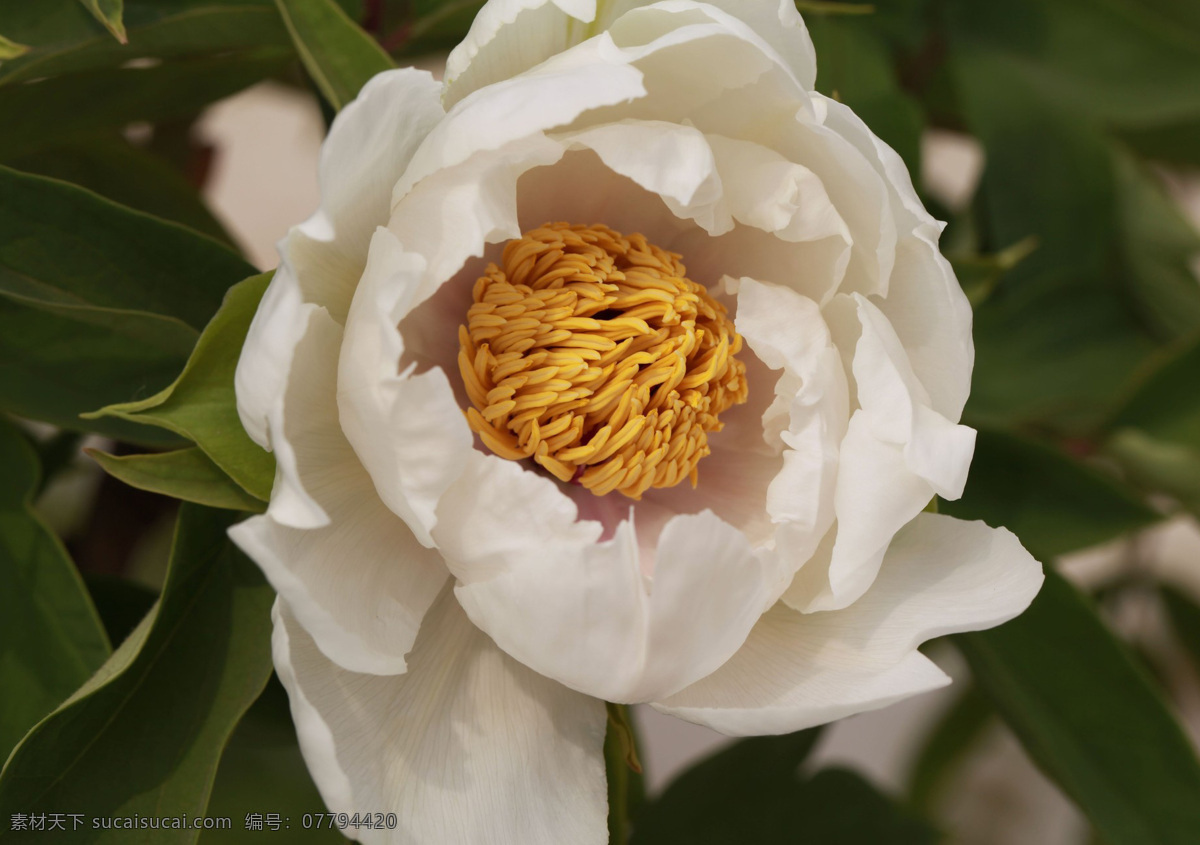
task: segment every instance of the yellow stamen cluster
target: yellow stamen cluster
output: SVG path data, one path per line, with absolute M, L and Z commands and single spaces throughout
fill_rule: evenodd
M 722 429 L 718 414 L 748 397 L 744 364 L 734 357 L 743 344 L 724 308 L 688 277 L 679 256 L 648 243 L 641 234 L 624 236 L 602 225 L 584 226 L 553 222 L 506 244 L 501 267 L 491 264 L 475 284 L 466 324 L 459 329 L 459 367 L 472 407 L 466 411 L 469 424 L 491 451 L 510 460 L 530 458 L 562 481 L 576 481 L 599 496 L 616 490 L 636 500 L 649 488 L 671 487 L 686 478 L 697 484 L 697 462 L 710 452 L 706 435 Z

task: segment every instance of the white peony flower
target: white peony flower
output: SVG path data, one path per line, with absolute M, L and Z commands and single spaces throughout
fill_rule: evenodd
M 1024 610 L 1041 584 L 1041 569 L 1008 531 L 922 512 L 932 497 L 961 495 L 975 434 L 957 423 L 970 386 L 970 308 L 936 243 L 941 227 L 922 208 L 901 160 L 847 108 L 814 92 L 814 48 L 790 0 L 669 0 L 645 6 L 613 0 L 492 0 L 448 61 L 445 85 L 411 68 L 378 75 L 336 119 L 321 154 L 322 209 L 282 242 L 283 262 L 259 308 L 237 370 L 238 405 L 247 431 L 278 458 L 270 509 L 232 531 L 277 589 L 274 651 L 310 770 L 333 812 L 396 812 L 397 830 L 359 830 L 364 842 L 600 843 L 606 840 L 605 701 L 641 703 L 732 735 L 787 732 L 872 709 L 949 682 L 916 648 L 934 635 L 990 627 Z

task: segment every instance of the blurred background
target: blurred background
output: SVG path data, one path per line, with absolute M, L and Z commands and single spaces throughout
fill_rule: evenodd
M 846 102 L 904 157 L 931 211 L 950 223 L 941 241 L 975 309 L 978 361 L 965 421 L 981 431 L 968 494 L 942 511 L 1010 526 L 1034 553 L 1093 598 L 1101 618 L 1198 746 L 1200 741 L 1200 366 L 1200 5 L 1192 0 L 1019 0 L 999 5 L 957 0 L 888 0 L 871 4 L 801 1 L 818 53 L 819 89 Z M 37 48 L 0 66 L 0 164 L 80 184 L 119 202 L 180 222 L 232 243 L 261 271 L 275 267 L 277 239 L 317 208 L 316 161 L 331 111 L 302 71 L 268 0 L 125 0 L 129 47 L 111 45 L 75 0 L 0 0 L 0 35 Z M 951 687 L 826 729 L 804 766 L 854 768 L 902 806 L 931 820 L 948 842 L 978 845 L 1102 842 L 1073 801 L 1031 761 L 954 644 L 935 641 L 928 653 L 958 681 Z M 176 503 L 106 477 L 81 448 L 128 454 L 156 447 L 119 431 L 78 430 L 77 414 L 125 398 L 129 383 L 99 384 L 16 335 L 20 312 L 0 310 L 0 402 L 36 436 L 44 479 L 35 508 L 66 543 L 116 644 L 153 603 L 165 569 Z M 321 806 L 299 760 L 281 689 L 274 681 L 237 730 L 221 765 L 209 814 L 242 814 L 256 808 Z M 440 73 L 447 49 L 464 33 L 479 3 L 453 0 L 338 0 L 396 60 Z M 708 730 L 635 709 L 650 793 L 729 742 Z M 200 9 L 254 14 L 199 36 L 172 17 Z M 28 389 L 28 371 L 72 390 L 77 406 L 44 408 Z M 136 376 L 141 396 L 163 387 L 178 367 Z M 259 840 L 238 831 L 201 836 L 203 842 Z

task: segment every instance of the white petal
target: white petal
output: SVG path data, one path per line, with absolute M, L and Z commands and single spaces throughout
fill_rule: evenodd
M 854 412 L 841 447 L 834 501 L 838 533 L 828 570 L 828 585 L 804 599 L 799 588 L 790 589 L 787 601 L 802 611 L 838 609 L 852 603 L 871 585 L 892 535 L 922 510 L 935 494 L 954 499 L 961 495 L 974 446 L 974 430 L 950 422 L 929 407 L 930 398 L 911 369 L 906 353 L 890 324 L 874 302 L 858 294 L 839 294 L 823 311 L 852 377 L 851 393 L 860 408 Z M 816 583 L 811 569 L 803 581 L 810 586 Z
M 810 170 L 761 145 L 748 141 L 709 135 L 708 139 L 722 179 L 725 198 L 734 220 L 767 231 L 786 241 L 810 241 L 830 237 L 840 237 L 848 246 L 851 242 L 849 230 L 834 206 L 819 178 Z
M 744 21 L 714 5 L 683 0 L 664 0 L 655 4 L 634 8 L 616 18 L 606 33 L 621 50 L 622 58 L 644 74 L 646 96 L 618 110 L 606 109 L 598 111 L 595 122 L 609 122 L 625 117 L 681 123 L 692 118 L 701 130 L 721 132 L 704 124 L 711 117 L 721 122 L 719 111 L 750 100 L 763 116 L 782 108 L 793 120 L 799 114 L 810 120 L 814 111 L 805 86 L 797 78 L 792 67 L 771 44 Z M 740 133 L 731 137 L 750 137 Z
M 281 524 L 267 514 L 251 518 L 229 530 L 232 538 L 262 569 L 276 591 L 285 599 L 328 659 L 352 671 L 384 675 L 406 671 L 405 655 L 411 648 L 423 617 L 449 575 L 439 555 L 419 545 L 405 524 L 380 502 L 369 479 L 347 446 L 345 458 L 355 466 L 315 485 L 315 491 L 331 516 L 330 526 L 317 529 L 294 529 Z
M 586 112 L 629 102 L 645 95 L 641 73 L 630 65 L 605 34 L 567 53 L 559 54 L 528 73 L 490 86 L 486 91 L 478 91 L 458 103 L 426 138 L 393 192 L 392 203 L 393 209 L 419 181 L 434 173 L 461 164 L 478 153 L 500 149 L 511 142 L 559 127 L 565 127 Z
M 834 502 L 837 525 L 837 536 L 832 553 L 828 586 L 805 607 L 805 611 L 830 610 L 845 607 L 859 598 L 874 581 L 889 544 L 896 532 L 919 513 L 933 496 L 933 488 L 908 468 L 901 447 L 880 440 L 872 433 L 863 411 L 859 410 L 852 415 L 841 447 Z
M 294 272 L 285 259 L 275 273 L 252 320 L 235 372 L 235 391 L 240 421 L 251 438 L 266 450 L 274 450 L 268 420 L 282 400 L 291 370 L 296 345 L 306 332 L 309 312 L 317 306 L 305 303 Z
M 693 127 L 659 121 L 628 120 L 564 134 L 558 137 L 573 149 L 588 148 L 594 150 L 607 167 L 660 197 L 675 217 L 694 221 L 710 234 L 721 234 L 733 228 L 733 222 L 723 201 L 723 188 L 711 147 L 703 134 Z
M 231 528 L 232 539 L 262 568 L 274 587 L 289 602 L 328 658 L 355 671 L 385 674 L 402 672 L 422 617 L 449 575 L 437 553 L 421 548 L 404 522 L 385 507 L 338 426 L 335 397 L 336 356 L 342 330 L 323 309 L 309 306 L 305 337 L 296 349 L 295 376 L 289 383 L 276 424 L 277 479 L 268 512 Z M 306 519 L 315 511 L 321 520 Z
M 736 650 L 773 597 L 781 575 L 751 550 L 743 535 L 708 512 L 669 519 L 657 540 L 655 561 L 641 560 L 633 522 L 621 521 L 610 539 L 601 540 L 601 523 L 577 519 L 577 508 L 553 481 L 495 456 L 478 455 L 443 501 L 435 535 L 458 582 L 456 594 L 473 621 L 491 635 L 502 649 L 536 671 L 581 691 L 611 701 L 642 701 L 665 696 L 710 672 Z
M 876 438 L 903 446 L 906 464 L 917 475 L 930 483 L 936 494 L 953 501 L 961 496 L 974 447 L 975 433 L 971 428 L 951 422 L 931 408 L 929 396 L 911 368 L 908 355 L 891 324 L 876 305 L 856 294 L 861 331 L 852 364 L 858 399 Z
M 430 535 L 438 499 L 462 470 L 473 439 L 444 370 L 437 368 L 418 374 L 399 370 L 404 343 L 397 326 L 417 294 L 426 265 L 422 255 L 406 251 L 388 230 L 380 228 L 372 239 L 368 264 L 351 308 L 339 362 L 337 402 L 341 427 L 374 481 L 381 500 L 406 521 L 421 545 L 433 546 Z
M 809 90 L 814 89 L 817 69 L 815 50 L 805 24 L 796 7 L 794 0 L 706 0 L 707 4 L 712 5 L 738 18 L 748 25 L 786 61 L 802 86 Z
M 386 223 L 390 192 L 422 139 L 443 114 L 439 101 L 439 86 L 428 73 L 407 69 L 378 74 L 365 85 L 358 98 L 338 114 L 322 147 L 320 167 L 321 207 L 311 219 L 293 229 L 280 245 L 281 263 L 256 314 L 239 361 L 236 377 L 239 413 L 246 430 L 259 445 L 273 450 L 267 419 L 282 401 L 296 344 L 306 329 L 306 304 L 325 308 L 339 323 L 343 321 L 364 264 L 367 244 L 375 226 Z
M 322 202 L 318 215 L 290 232 L 284 247 L 297 269 L 305 289 L 321 285 L 336 287 L 323 303 L 339 322 L 344 322 L 355 287 L 364 267 L 369 243 L 376 228 L 387 223 L 392 188 L 403 175 L 420 144 L 445 115 L 439 101 L 440 87 L 428 72 L 407 68 L 383 72 L 369 79 L 356 98 L 338 113 L 322 146 L 319 173 Z
M 924 513 L 895 538 L 875 585 L 852 607 L 835 611 L 801 615 L 779 604 L 764 617 L 740 652 L 713 675 L 657 705 L 657 709 L 732 735 L 790 732 L 889 704 L 899 699 L 948 683 L 948 678 L 915 649 L 921 642 L 946 634 L 992 627 L 1019 614 L 1032 600 L 1043 582 L 1041 567 L 1006 529 L 991 529 L 981 522 L 966 522 Z
M 958 421 L 969 392 L 974 355 L 971 334 L 971 308 L 950 266 L 936 245 L 942 228 L 922 206 L 903 161 L 848 108 L 839 103 L 814 94 L 827 111 L 825 124 L 846 139 L 878 173 L 887 187 L 891 212 L 896 219 L 897 235 L 894 266 L 888 280 L 886 297 L 877 303 L 895 329 L 909 355 L 913 371 L 929 393 L 932 408 L 951 421 Z
M 852 256 L 840 289 L 844 292 L 860 292 L 866 294 L 886 294 L 895 256 L 897 237 L 896 212 L 887 179 L 876 170 L 877 159 L 866 155 L 835 126 L 827 125 L 834 106 L 841 106 L 816 94 L 811 96 L 819 118 L 824 117 L 826 122 L 796 122 L 773 144 L 774 148 L 789 160 L 803 165 L 818 176 L 829 198 L 848 228 L 853 240 Z
M 594 34 L 587 25 L 595 22 L 597 0 L 492 0 L 481 8 L 463 41 L 452 50 L 446 61 L 444 101 L 447 109 L 477 89 L 518 75 L 556 54 L 562 52 Z
M 336 386 L 334 365 L 343 331 L 323 307 L 300 302 L 296 285 L 286 284 L 287 270 L 280 270 L 286 283 L 269 288 L 254 322 L 263 328 L 254 347 L 244 348 L 234 380 L 244 424 L 250 413 L 242 404 L 261 404 L 265 411 L 265 436 L 275 452 L 276 472 L 269 509 L 278 523 L 296 528 L 316 528 L 329 524 L 329 516 L 309 491 L 306 476 L 315 464 L 323 464 L 324 443 L 345 443 L 332 408 Z M 274 368 L 281 381 L 270 386 L 269 402 L 261 402 L 264 385 L 255 379 L 263 368 Z M 288 356 L 272 357 L 286 349 Z
M 449 107 L 479 88 L 516 76 L 553 56 L 613 27 L 625 14 L 641 5 L 635 0 L 607 0 L 599 5 L 593 0 L 492 0 L 481 9 L 464 41 L 456 47 L 447 60 L 445 104 Z M 712 18 L 716 12 L 745 26 L 737 31 L 752 34 L 773 53 L 805 89 L 812 90 L 816 76 L 815 52 L 803 22 L 790 0 L 716 0 L 707 3 L 671 2 L 653 4 L 670 12 L 697 11 Z
M 849 409 L 845 375 L 829 332 L 816 303 L 791 289 L 746 278 L 737 280 L 737 327 L 755 354 L 771 368 L 782 371 L 775 385 L 775 401 L 763 416 L 764 437 L 777 442 L 776 449 L 783 449 L 784 465 L 768 487 L 767 510 L 775 524 L 789 526 L 784 535 L 776 538 L 775 547 L 789 562 L 789 574 L 807 560 L 834 519 L 834 493 L 838 470 L 838 445 L 846 432 Z
M 404 676 L 355 675 L 327 661 L 281 601 L 276 603 L 273 647 L 276 670 L 287 689 L 302 751 L 317 786 L 332 813 L 396 813 L 399 822 L 395 830 L 358 828 L 356 834 L 364 843 L 437 843 L 441 845 L 599 845 L 607 841 L 605 773 L 602 752 L 606 722 L 605 705 L 541 677 L 504 655 L 469 622 L 447 589 L 428 615 Z
M 936 232 L 919 228 L 913 235 L 901 239 L 897 246 L 895 264 L 890 282 L 888 296 L 876 303 L 894 329 L 907 353 L 913 371 L 929 395 L 931 408 L 948 420 L 958 421 L 969 393 L 974 359 L 971 308 L 952 268 L 938 248 Z

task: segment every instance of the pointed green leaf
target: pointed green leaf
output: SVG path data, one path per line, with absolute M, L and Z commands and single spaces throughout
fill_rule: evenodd
M 84 7 L 122 44 L 126 44 L 128 40 L 123 21 L 123 0 L 80 0 Z
M 107 473 L 136 488 L 212 507 L 248 512 L 261 512 L 265 509 L 262 501 L 253 497 L 234 482 L 198 447 L 169 452 L 116 456 L 95 450 L 85 450 Z
M 1109 845 L 1190 845 L 1200 840 L 1200 764 L 1188 740 L 1153 685 L 1122 644 L 1105 627 L 1086 598 L 1055 573 L 1049 572 L 1044 586 L 1029 610 L 1016 619 L 990 631 L 955 636 L 955 642 L 966 656 L 977 682 L 1021 741 L 1031 758 L 1078 804 Z
M 1116 459 L 1135 481 L 1150 489 L 1167 493 L 1195 513 L 1200 514 L 1200 336 L 1191 342 L 1160 358 L 1155 367 L 1146 371 L 1108 424 L 1111 434 L 1105 445 L 1106 454 Z
M 254 270 L 231 249 L 189 229 L 119 205 L 69 183 L 0 167 L 0 296 L 57 313 L 71 313 L 81 321 L 111 325 L 123 319 L 121 315 L 144 312 L 158 316 L 160 323 L 178 326 L 192 341 L 214 314 L 228 286 Z
M 20 44 L 0 35 L 0 62 L 7 61 L 17 58 L 29 52 L 30 48 L 26 45 Z
M 1160 336 L 1170 340 L 1193 336 L 1200 328 L 1200 286 L 1192 268 L 1192 260 L 1200 251 L 1200 234 L 1184 216 L 1177 203 L 1167 196 L 1152 174 L 1126 153 L 1114 153 L 1117 191 L 1117 207 L 1121 254 L 1126 270 L 1127 288 L 1140 317 Z
M 988 250 L 1036 235 L 1039 248 L 1001 283 L 1000 295 L 989 298 L 976 312 L 977 365 L 968 417 L 995 422 L 1035 424 L 1068 435 L 1089 434 L 1109 414 L 1122 386 L 1162 343 L 1174 340 L 1197 314 L 1196 294 L 1179 280 L 1178 229 L 1164 227 L 1165 214 L 1156 196 L 1131 186 L 1112 138 L 1114 123 L 1124 127 L 1187 116 L 1200 106 L 1195 80 L 1199 65 L 1175 34 L 1128 10 L 1128 0 L 1099 3 L 1075 0 L 1046 4 L 1021 0 L 1000 10 L 991 4 L 949 4 L 949 71 L 967 128 L 984 143 L 987 163 L 980 187 L 980 204 Z
M 356 97 L 363 85 L 373 76 L 395 66 L 391 59 L 372 37 L 355 24 L 333 0 L 275 0 L 305 68 L 323 95 L 335 109 L 339 110 Z
M 128 209 L 73 185 L 0 167 L 0 406 L 22 415 L 76 429 L 85 427 L 78 414 L 106 404 L 128 400 L 160 390 L 178 372 L 229 285 L 254 270 L 229 248 L 186 228 Z M 131 428 L 101 424 L 87 428 L 124 436 Z
M 1155 367 L 1145 372 L 1108 425 L 1110 429 L 1136 428 L 1158 439 L 1200 449 L 1200 336 L 1160 358 Z
M 117 131 L 83 138 L 75 143 L 45 147 L 8 160 L 5 164 L 17 170 L 61 180 L 87 189 L 117 203 L 188 227 L 232 247 L 235 242 L 204 203 L 198 192 L 176 168 L 148 149 L 129 143 Z
M 1123 428 L 1114 433 L 1104 446 L 1105 454 L 1119 462 L 1131 480 L 1147 489 L 1169 495 L 1194 514 L 1200 515 L 1200 450 L 1168 440 L 1156 438 L 1137 428 Z
M 1045 560 L 1073 550 L 1097 544 L 1160 520 L 1160 515 L 1111 478 L 1054 448 L 1026 437 L 989 428 L 980 428 L 967 486 L 959 501 L 941 501 L 941 512 L 963 519 L 981 519 L 991 525 L 1008 527 L 1036 557 Z
M 1012 0 L 1006 3 L 956 3 L 947 5 L 956 39 L 968 39 L 975 51 L 1005 55 L 1019 83 L 1037 88 L 1050 101 L 1080 111 L 1107 124 L 1123 126 L 1160 126 L 1195 115 L 1200 111 L 1200 35 L 1193 26 L 1181 25 L 1147 6 L 1184 8 L 1190 4 L 1169 0 L 1057 0 L 1052 4 L 1033 0 Z
M 117 129 L 139 121 L 155 122 L 192 116 L 209 104 L 229 96 L 282 70 L 293 56 L 290 48 L 269 47 L 242 51 L 236 54 L 185 58 L 159 64 L 111 67 L 44 79 L 33 84 L 0 85 L 0 113 L 5 115 L 4 133 L 0 133 L 0 161 L 103 131 Z
M 292 720 L 286 691 L 276 678 L 271 680 L 259 698 L 239 723 L 223 755 L 206 814 L 235 820 L 232 830 L 203 830 L 198 840 L 201 845 L 252 845 L 263 834 L 245 830 L 243 821 L 249 813 L 276 812 L 291 821 L 286 833 L 286 845 L 308 845 L 318 843 L 345 845 L 346 839 L 336 827 L 320 826 L 303 827 L 303 815 L 324 811 L 325 805 L 311 778 L 298 744 L 296 730 Z
M 237 516 L 186 504 L 181 509 L 169 570 L 160 602 L 101 669 L 75 695 L 36 726 L 11 755 L 0 776 L 0 813 L 5 817 L 34 808 L 58 808 L 90 817 L 203 815 L 221 753 L 236 724 L 262 690 L 271 672 L 269 611 L 274 595 L 255 566 L 232 546 L 225 533 Z M 138 841 L 159 843 L 194 842 L 194 829 L 145 831 Z M 126 830 L 92 831 L 91 843 L 128 843 Z M 40 834 L 9 832 L 5 841 L 38 843 Z
M 34 449 L 16 426 L 0 417 L 0 538 L 0 690 L 0 757 L 5 757 L 33 725 L 62 702 L 102 664 L 111 651 L 97 615 L 81 579 L 61 543 L 31 509 L 31 497 L 38 484 L 39 469 Z
M 234 387 L 234 373 L 249 326 L 272 274 L 268 273 L 246 279 L 230 289 L 220 309 L 206 328 L 178 380 L 157 394 L 141 401 L 109 406 L 87 416 L 91 418 L 115 417 L 133 422 L 161 427 L 192 440 L 224 472 L 251 495 L 263 501 L 268 501 L 274 478 L 274 458 L 249 438 L 242 427 L 237 411 Z
M 290 41 L 271 0 L 125 0 L 124 22 L 129 39 L 128 45 L 119 44 L 110 33 L 100 28 L 78 0 L 0 0 L 0 21 L 4 21 L 5 35 L 32 47 L 25 55 L 0 67 L 0 84 L 119 67 L 133 58 L 166 60 L 266 47 L 286 47 Z

